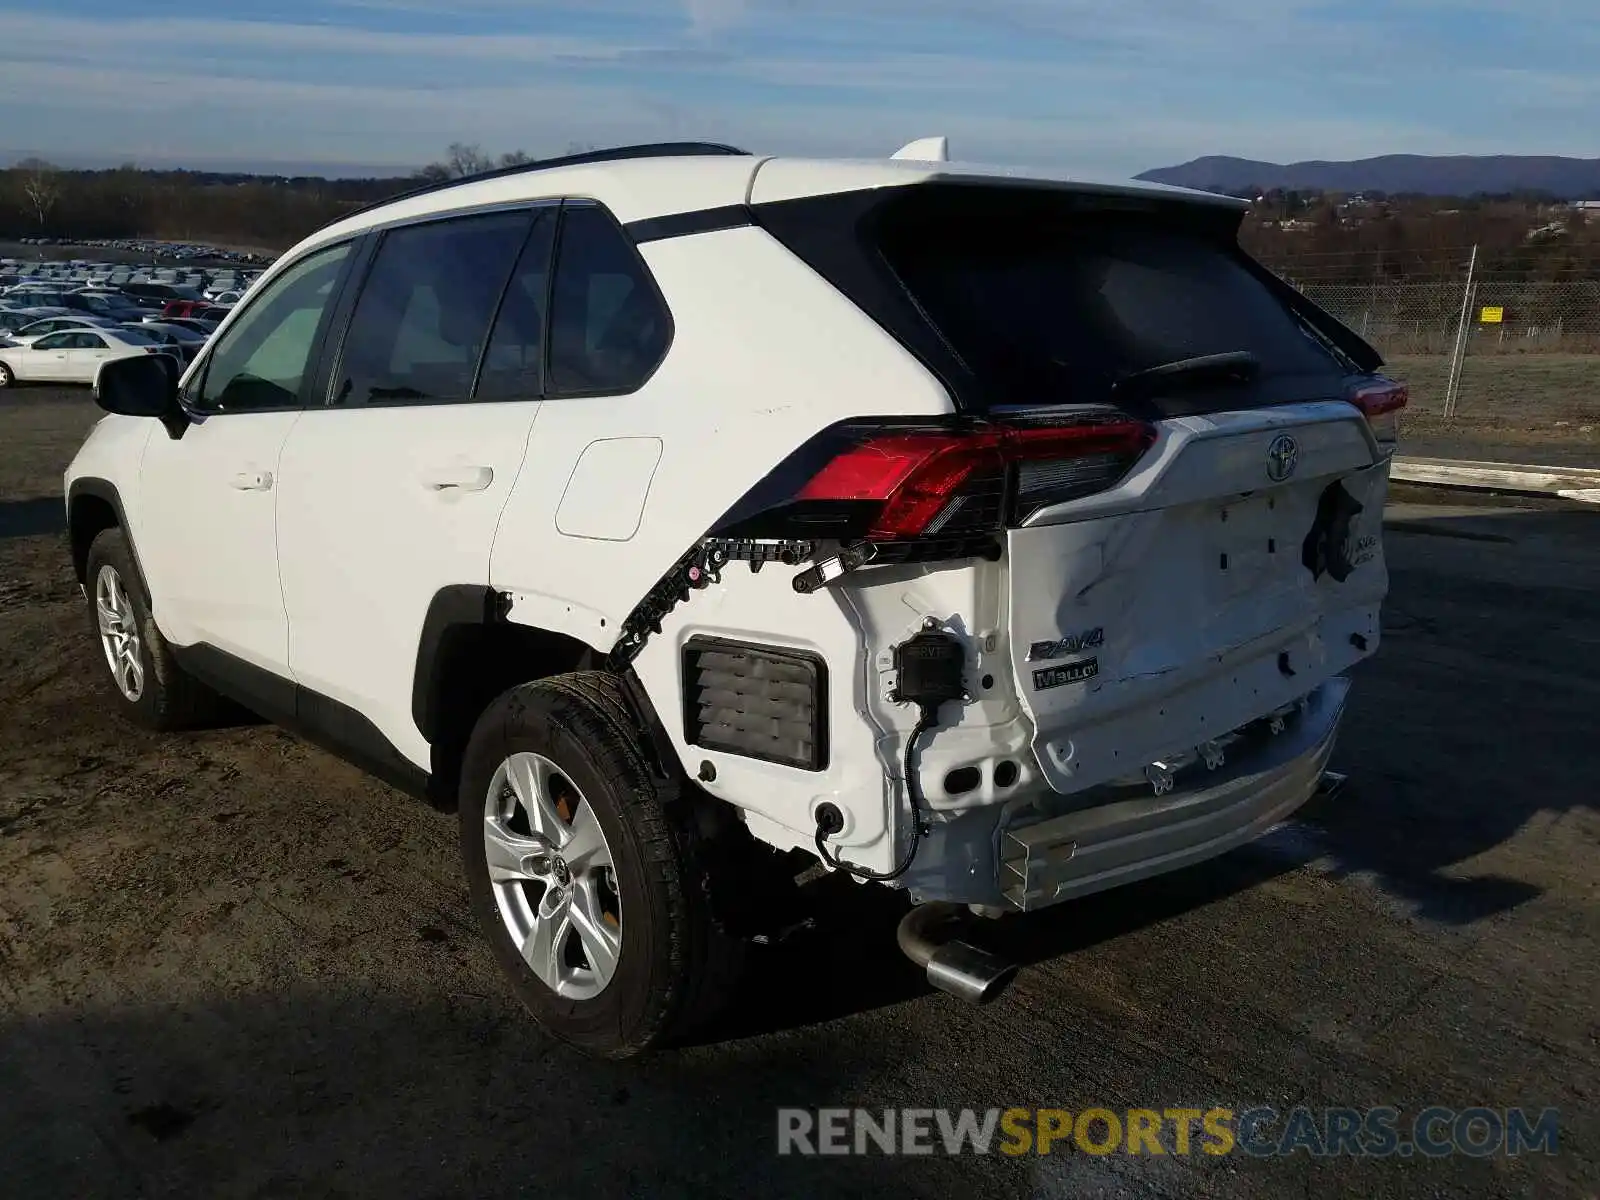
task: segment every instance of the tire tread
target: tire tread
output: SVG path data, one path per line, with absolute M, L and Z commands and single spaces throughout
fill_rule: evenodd
M 698 1030 L 724 1008 L 741 974 L 744 946 L 717 926 L 710 901 L 711 865 L 701 846 L 689 798 L 678 783 L 652 766 L 643 735 L 631 714 L 621 679 L 604 671 L 578 671 L 514 687 L 488 708 L 472 738 L 475 744 L 497 725 L 508 731 L 520 727 L 532 714 L 578 742 L 632 828 L 644 869 L 666 902 L 661 960 L 651 974 L 651 992 L 639 1021 L 603 1046 L 581 1042 L 584 1048 L 611 1058 L 625 1058 L 672 1043 Z M 482 773 L 480 769 L 463 771 L 462 814 L 477 814 L 482 800 L 472 794 Z M 474 836 L 464 819 L 463 839 Z M 468 763 L 480 758 L 469 748 Z

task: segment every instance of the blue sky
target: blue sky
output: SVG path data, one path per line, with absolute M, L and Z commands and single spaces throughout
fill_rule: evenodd
M 1277 161 L 1400 153 L 1537 153 L 1600 156 L 1600 5 L 1592 0 L 729 0 L 234 0 L 209 4 L 185 0 L 0 0 L 0 148 L 74 162 L 419 165 L 455 140 L 549 155 L 575 142 L 602 144 L 686 138 L 730 141 L 761 153 L 880 154 L 923 135 L 948 134 L 955 157 L 1124 175 L 1214 152 Z

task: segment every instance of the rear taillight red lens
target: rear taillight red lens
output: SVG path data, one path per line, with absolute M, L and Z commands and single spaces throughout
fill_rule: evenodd
M 964 486 L 978 476 L 997 476 L 1004 466 L 997 446 L 988 434 L 911 434 L 878 436 L 842 452 L 826 464 L 797 494 L 800 502 L 874 502 L 880 505 L 865 535 L 871 540 L 892 540 L 915 537 L 928 528 Z
M 1116 421 L 1054 426 L 991 426 L 971 431 L 880 433 L 841 449 L 807 480 L 794 499 L 809 508 L 823 502 L 876 506 L 863 535 L 876 542 L 999 532 L 1008 516 L 1017 521 L 1041 507 L 1101 491 L 1119 481 L 1156 438 L 1153 427 L 1140 421 Z
M 1385 448 L 1391 448 L 1398 442 L 1398 414 L 1409 402 L 1409 392 L 1406 385 L 1381 377 L 1374 377 L 1353 388 L 1348 397 L 1351 403 L 1365 415 L 1377 441 Z
M 1403 384 L 1387 381 L 1380 384 L 1372 384 L 1357 389 L 1351 397 L 1351 402 L 1357 406 L 1369 419 L 1399 410 L 1407 405 L 1409 398 L 1408 388 Z

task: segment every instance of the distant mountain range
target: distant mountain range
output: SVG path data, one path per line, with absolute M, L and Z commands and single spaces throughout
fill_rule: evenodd
M 1498 195 L 1519 192 L 1543 192 L 1562 199 L 1600 198 L 1600 160 L 1542 156 L 1440 156 L 1390 155 L 1354 161 L 1312 161 L 1278 164 L 1221 156 L 1202 157 L 1181 165 L 1150 170 L 1136 177 L 1142 180 L 1223 193 L 1240 194 L 1252 188 L 1336 192 L 1376 192 L 1446 196 Z

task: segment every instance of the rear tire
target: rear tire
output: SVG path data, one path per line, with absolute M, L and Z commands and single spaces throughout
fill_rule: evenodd
M 742 964 L 742 941 L 721 928 L 710 909 L 710 868 L 686 799 L 651 769 L 643 736 L 630 719 L 615 676 L 584 671 L 516 687 L 495 700 L 478 720 L 465 755 L 459 806 L 461 843 L 472 908 L 518 998 L 550 1035 L 588 1053 L 609 1058 L 627 1058 L 686 1035 L 716 1015 L 726 1003 Z M 595 942 L 593 919 L 576 916 L 585 896 L 603 896 L 607 929 L 614 922 L 614 944 Z M 559 913 L 564 902 L 574 914 L 569 932 L 539 937 L 532 917 Z M 546 835 L 522 796 L 527 791 L 548 798 L 554 832 Z M 582 848 L 595 842 L 596 821 L 605 858 L 595 858 Z M 552 938 L 567 938 L 567 951 L 549 949 Z M 566 847 L 577 848 L 570 864 L 563 855 Z
M 125 534 L 117 527 L 102 532 L 93 540 L 87 556 L 86 582 L 90 627 L 106 671 L 114 704 L 127 719 L 155 731 L 171 731 L 214 723 L 229 711 L 225 700 L 181 669 L 150 613 L 150 605 L 136 570 Z
M 0 390 L 13 386 L 15 382 L 14 376 L 8 365 L 0 361 Z

